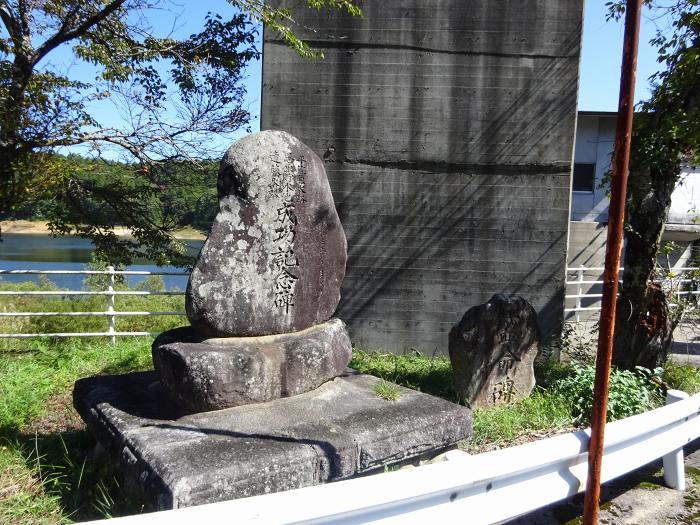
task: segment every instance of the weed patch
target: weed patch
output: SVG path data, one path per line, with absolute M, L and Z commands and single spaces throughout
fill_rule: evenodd
M 382 380 L 375 384 L 374 388 L 374 392 L 376 396 L 387 401 L 396 401 L 399 399 L 400 395 L 398 387 L 396 385 Z
M 449 359 L 445 357 L 427 357 L 416 353 L 403 355 L 369 352 L 355 349 L 349 366 L 360 372 L 376 376 L 387 381 L 456 402 L 458 398 L 453 382 L 452 369 Z
M 610 375 L 607 420 L 612 421 L 630 416 L 662 406 L 662 400 L 657 385 L 650 380 L 652 372 L 637 366 L 635 372 L 613 368 Z M 577 421 L 584 425 L 588 424 L 592 410 L 595 370 L 594 366 L 572 365 L 572 374 L 562 379 L 554 388 L 559 395 L 570 403 L 572 414 Z
M 56 480 L 46 476 L 42 476 L 41 465 L 35 458 L 28 463 L 17 444 L 2 440 L 0 447 L 0 523 L 15 524 L 58 524 L 66 521 L 60 502 L 60 497 L 50 492 Z
M 663 379 L 671 388 L 681 390 L 692 395 L 700 392 L 700 369 L 690 365 L 684 365 L 678 364 L 668 361 L 664 368 Z
M 574 424 L 571 408 L 565 399 L 541 389 L 536 389 L 530 396 L 507 405 L 501 405 L 484 409 L 476 409 L 473 413 L 473 433 L 470 441 L 475 450 L 480 450 L 488 444 L 488 448 L 496 448 L 514 441 L 524 434 L 536 434 L 544 431 L 548 435 L 562 431 L 571 429 Z

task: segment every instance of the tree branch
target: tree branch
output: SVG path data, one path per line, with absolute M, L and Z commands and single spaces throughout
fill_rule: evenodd
M 22 34 L 20 24 L 15 13 L 13 13 L 6 0 L 0 0 L 0 19 L 2 20 L 17 51 L 21 48 Z
M 118 9 L 124 4 L 125 0 L 113 0 L 101 10 L 88 17 L 80 24 L 76 27 L 70 30 L 66 30 L 63 26 L 58 32 L 48 39 L 37 49 L 32 58 L 32 65 L 35 65 L 52 50 L 64 43 L 82 35 L 93 26 L 104 20 Z

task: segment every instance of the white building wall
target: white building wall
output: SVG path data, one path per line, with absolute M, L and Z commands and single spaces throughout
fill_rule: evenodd
M 604 260 L 607 216 L 609 201 L 605 188 L 600 187 L 605 174 L 611 169 L 611 155 L 613 150 L 616 121 L 616 113 L 595 113 L 579 112 L 574 157 L 574 163 L 595 164 L 595 182 L 593 191 L 572 191 L 568 257 L 568 266 L 602 266 Z M 677 248 L 668 260 L 658 261 L 663 265 L 669 264 L 673 267 L 681 267 L 687 265 L 691 255 L 691 243 L 700 237 L 700 168 L 696 166 L 687 166 L 683 171 L 681 178 L 672 196 L 672 202 L 664 236 L 664 240 L 676 242 Z
M 603 222 L 607 221 L 607 211 L 609 202 L 605 188 L 600 187 L 605 173 L 611 169 L 611 153 L 613 148 L 615 127 L 615 116 L 602 118 L 598 115 L 589 115 L 579 112 L 574 157 L 574 163 L 595 164 L 595 184 L 592 192 L 573 191 L 572 196 L 572 208 L 571 219 L 575 221 L 584 221 Z
M 696 166 L 685 166 L 680 179 L 672 195 L 672 201 L 667 223 L 697 225 L 700 217 L 700 173 Z

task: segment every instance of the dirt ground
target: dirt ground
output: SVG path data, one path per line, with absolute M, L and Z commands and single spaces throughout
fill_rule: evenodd
M 47 235 L 51 233 L 45 221 L 13 220 L 11 221 L 0 221 L 0 227 L 3 233 L 12 234 L 24 234 Z M 203 240 L 206 236 L 199 231 L 188 228 L 174 233 L 174 238 L 185 240 Z M 129 229 L 117 227 L 114 231 L 118 236 L 129 236 Z
M 664 487 L 661 459 L 656 461 L 636 471 L 605 484 L 601 488 L 601 500 L 599 523 L 605 525 L 695 525 L 700 524 L 700 439 L 685 448 L 686 490 L 682 492 Z M 507 522 L 508 525 L 577 525 L 582 523 L 583 503 L 583 495 L 579 494 L 573 498 Z

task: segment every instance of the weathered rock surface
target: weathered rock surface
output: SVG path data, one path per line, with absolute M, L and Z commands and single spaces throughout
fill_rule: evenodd
M 343 373 L 351 358 L 352 346 L 343 322 L 337 318 L 299 332 L 279 335 L 207 339 L 191 327 L 178 328 L 161 334 L 153 343 L 152 350 L 154 365 L 165 391 L 172 402 L 185 412 L 209 411 L 292 396 L 309 391 Z
M 399 398 L 393 402 L 379 398 L 374 391 L 378 378 L 349 372 L 305 394 L 264 403 L 178 417 L 165 411 L 166 404 L 152 386 L 158 377 L 151 372 L 80 379 L 74 388 L 74 405 L 96 437 L 119 462 L 126 487 L 146 497 L 147 501 L 159 509 L 176 508 L 297 488 L 350 477 L 416 458 L 429 456 L 453 446 L 471 434 L 471 413 L 467 408 L 399 386 Z
M 209 336 L 253 336 L 295 332 L 330 319 L 339 301 L 347 254 L 345 235 L 337 214 L 322 161 L 312 150 L 288 133 L 277 131 L 265 131 L 247 136 L 231 146 L 222 159 L 218 179 L 219 210 L 188 283 L 186 305 L 188 319 L 197 330 Z
M 534 387 L 535 381 L 533 364 L 538 352 L 540 333 L 535 310 L 524 298 L 514 295 L 508 296 L 497 293 L 486 303 L 469 309 L 458 324 L 453 327 L 449 334 L 449 353 L 453 368 L 455 384 L 459 395 L 473 408 L 505 403 L 528 395 Z

